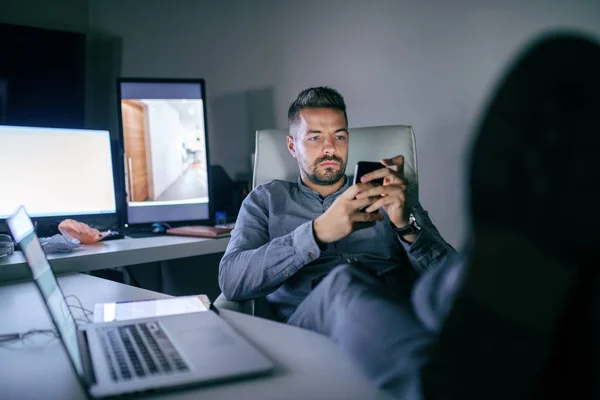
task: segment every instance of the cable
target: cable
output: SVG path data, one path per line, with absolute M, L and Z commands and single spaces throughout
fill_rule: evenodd
M 23 333 L 18 333 L 0 334 L 0 346 L 20 341 L 24 344 L 28 344 L 27 341 L 37 335 L 44 335 L 50 337 L 48 342 L 59 337 L 58 331 L 54 329 L 32 329 Z M 74 322 L 78 325 L 82 323 L 93 323 L 92 317 L 93 312 L 85 308 L 78 297 L 74 295 L 65 296 L 65 302 L 65 303 L 69 310 L 77 309 L 83 312 L 83 317 L 76 317 L 73 315 Z M 73 298 L 79 305 L 69 304 L 66 302 L 68 298 Z M 63 309 L 63 317 L 68 318 L 68 317 Z
M 83 307 L 83 306 L 80 300 L 77 296 L 73 295 L 69 295 L 65 297 L 65 301 L 66 300 L 70 298 L 74 298 L 77 301 L 78 305 L 68 304 L 67 302 L 67 305 L 70 310 L 73 309 L 78 309 L 82 311 L 84 316 L 83 322 L 92 323 L 93 323 L 93 320 L 89 317 L 93 315 L 93 312 Z M 74 318 L 76 322 L 81 322 L 82 318 Z
M 59 337 L 57 331 L 53 329 L 33 329 L 23 333 L 5 334 L 0 334 L 0 347 L 4 346 L 13 342 L 20 341 L 24 344 L 33 344 L 26 342 L 30 339 L 37 335 L 44 335 L 50 338 L 45 344 L 49 343 L 50 341 L 55 339 Z

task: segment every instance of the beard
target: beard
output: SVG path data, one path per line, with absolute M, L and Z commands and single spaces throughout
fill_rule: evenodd
M 340 158 L 336 156 L 326 156 L 318 159 L 308 168 L 302 167 L 302 169 L 307 178 L 314 184 L 324 186 L 332 185 L 340 181 L 345 175 L 346 163 Z M 339 168 L 330 167 L 323 169 L 318 165 L 325 161 L 334 161 L 339 163 Z

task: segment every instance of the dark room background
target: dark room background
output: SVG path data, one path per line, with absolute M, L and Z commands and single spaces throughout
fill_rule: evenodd
M 550 28 L 563 28 L 580 30 L 598 37 L 600 33 L 600 3 L 596 1 L 518 1 L 466 0 L 462 1 L 356 0 L 254 1 L 163 0 L 5 0 L 0 3 L 0 22 L 86 33 L 85 124 L 89 127 L 116 129 L 116 102 L 113 83 L 115 76 L 164 77 L 203 77 L 207 84 L 211 163 L 222 165 L 233 179 L 249 179 L 255 129 L 286 127 L 286 107 L 300 90 L 313 85 L 329 85 L 338 89 L 347 99 L 350 127 L 391 124 L 412 124 L 417 136 L 421 201 L 445 237 L 454 245 L 460 247 L 467 224 L 463 208 L 463 155 L 469 144 L 470 132 L 487 93 L 511 56 L 525 41 Z

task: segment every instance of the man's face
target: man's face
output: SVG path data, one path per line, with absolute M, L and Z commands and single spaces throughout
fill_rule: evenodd
M 297 122 L 290 127 L 290 136 L 288 136 L 288 148 L 290 152 L 297 160 L 303 176 L 309 179 L 312 183 L 323 186 L 337 184 L 344 176 L 347 164 L 348 150 L 348 134 L 344 112 L 328 108 L 311 108 L 301 110 Z

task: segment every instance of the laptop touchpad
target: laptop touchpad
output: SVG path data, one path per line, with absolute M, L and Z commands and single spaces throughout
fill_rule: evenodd
M 222 329 L 219 327 L 216 326 L 212 327 L 203 327 L 197 330 L 186 330 L 177 332 L 179 336 L 187 345 L 198 346 L 208 346 L 231 345 L 235 343 L 231 337 Z

